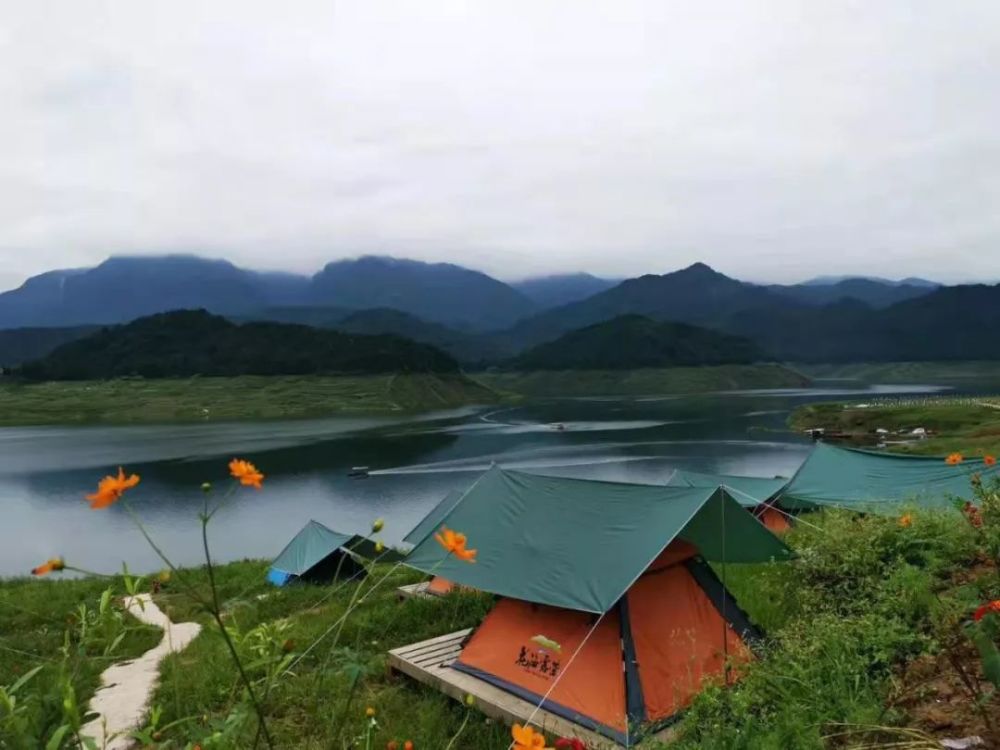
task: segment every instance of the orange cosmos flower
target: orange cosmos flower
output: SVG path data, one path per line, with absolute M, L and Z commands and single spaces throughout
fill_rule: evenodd
M 473 549 L 466 549 L 467 539 L 465 535 L 442 527 L 442 533 L 434 535 L 436 539 L 447 551 L 447 552 L 464 561 L 472 563 L 476 562 L 475 558 L 477 554 L 477 550 Z
M 963 462 L 963 457 L 961 453 L 955 452 L 947 456 L 945 460 L 946 464 L 951 465 L 957 465 Z
M 988 613 L 993 612 L 1000 615 L 1000 600 L 995 600 L 977 608 L 974 614 L 973 619 L 977 622 L 983 619 Z
M 899 518 L 899 525 L 904 528 L 908 528 L 912 525 L 913 519 L 911 514 L 908 513 Z
M 992 467 L 996 465 L 997 461 L 996 457 L 991 455 L 984 455 L 983 459 L 983 463 L 988 467 Z
M 42 576 L 52 572 L 62 571 L 65 567 L 64 558 L 58 557 L 50 559 L 43 564 L 32 569 L 30 573 L 34 576 Z
M 119 500 L 125 491 L 139 484 L 141 478 L 135 474 L 126 477 L 123 470 L 120 466 L 117 476 L 106 476 L 99 482 L 97 491 L 86 496 L 92 509 L 100 509 L 110 506 Z
M 512 728 L 512 736 L 514 741 L 513 750 L 551 750 L 546 747 L 544 735 L 535 732 L 531 727 L 514 724 Z
M 234 458 L 229 464 L 230 474 L 244 486 L 251 486 L 257 489 L 261 489 L 264 476 L 251 462 Z

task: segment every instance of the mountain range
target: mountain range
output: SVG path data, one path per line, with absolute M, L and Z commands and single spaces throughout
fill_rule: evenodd
M 140 317 L 169 310 L 201 308 L 238 322 L 269 321 L 300 324 L 358 334 L 392 334 L 437 347 L 469 366 L 509 362 L 526 351 L 571 332 L 633 314 L 657 322 L 682 323 L 748 339 L 763 356 L 792 361 L 842 361 L 924 359 L 984 359 L 1000 357 L 987 343 L 1000 317 L 1000 287 L 981 285 L 942 286 L 922 279 L 889 280 L 858 277 L 818 278 L 798 285 L 754 284 L 730 278 L 701 263 L 660 275 L 650 274 L 617 282 L 580 273 L 507 283 L 460 266 L 372 256 L 330 263 L 313 276 L 250 271 L 226 262 L 187 256 L 114 257 L 93 268 L 55 271 L 31 278 L 18 289 L 0 295 L 0 329 L 76 328 L 65 333 L 5 330 L 0 338 L 0 367 L 44 353 L 46 347 L 82 335 L 88 326 L 124 323 Z

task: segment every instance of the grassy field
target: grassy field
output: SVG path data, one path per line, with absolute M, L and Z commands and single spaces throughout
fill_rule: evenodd
M 769 633 L 760 656 L 733 689 L 706 688 L 679 725 L 675 747 L 685 750 L 788 750 L 837 747 L 884 747 L 906 738 L 908 748 L 930 748 L 932 737 L 993 736 L 983 716 L 1000 716 L 1000 699 L 986 686 L 961 625 L 981 600 L 1000 597 L 1000 579 L 994 566 L 983 562 L 982 536 L 953 514 L 916 513 L 908 527 L 894 519 L 829 512 L 812 515 L 787 537 L 799 557 L 788 563 L 716 568 L 742 605 Z M 276 747 L 305 749 L 365 747 L 366 706 L 377 712 L 372 749 L 411 739 L 417 749 L 507 750 L 510 732 L 475 711 L 407 679 L 389 679 L 384 668 L 387 649 L 477 624 L 493 602 L 489 596 L 459 592 L 441 600 L 396 600 L 393 588 L 419 578 L 407 569 L 377 566 L 366 581 L 330 586 L 269 587 L 264 581 L 265 561 L 244 561 L 216 569 L 224 619 L 256 685 L 270 685 L 263 706 Z M 183 593 L 177 575 L 156 599 L 175 621 L 201 620 L 207 627 L 187 650 L 163 662 L 161 683 L 155 696 L 156 725 L 149 728 L 159 750 L 252 748 L 256 727 L 221 637 L 208 616 Z M 0 582 L 0 644 L 6 648 L 0 685 L 37 664 L 59 664 L 62 624 L 78 602 L 93 602 L 106 583 L 87 580 Z M 333 649 L 333 637 L 322 638 L 359 598 L 363 603 L 348 620 Z M 196 591 L 208 592 L 205 569 L 191 569 L 182 574 Z M 21 697 L 32 712 L 51 699 L 41 690 Z M 964 691 L 963 676 L 981 691 L 981 712 Z M 1000 518 L 990 517 L 988 531 L 1000 539 Z M 78 698 L 83 701 L 93 680 L 80 680 Z M 936 681 L 918 678 L 931 668 Z M 957 659 L 963 678 L 945 657 Z M 662 746 L 650 741 L 640 746 L 651 750 Z M 49 627 L 45 636 L 30 631 Z
M 557 396 L 646 395 L 707 392 L 729 390 L 802 387 L 808 385 L 809 379 L 787 366 L 769 365 L 732 365 L 712 367 L 685 367 L 615 371 L 551 371 L 492 373 L 480 373 L 475 376 L 477 381 L 493 389 L 525 396 Z
M 0 748 L 15 750 L 41 748 L 65 721 L 65 700 L 72 696 L 78 718 L 82 718 L 84 701 L 91 696 L 98 685 L 100 673 L 113 663 L 138 656 L 159 643 L 162 634 L 158 629 L 141 624 L 117 606 L 115 599 L 108 597 L 106 606 L 101 606 L 102 594 L 110 588 L 117 597 L 124 593 L 120 580 L 109 580 L 96 577 L 62 582 L 19 580 L 0 581 Z M 13 714 L 3 698 L 13 684 L 37 667 L 41 668 L 14 697 L 28 710 L 25 720 L 29 737 L 38 738 L 37 744 L 19 742 L 8 724 Z M 40 561 L 26 562 L 26 567 Z
M 922 427 L 932 432 L 931 438 L 900 445 L 891 445 L 892 450 L 928 455 L 943 455 L 957 450 L 971 456 L 985 454 L 996 455 L 1000 452 L 1000 397 L 968 397 L 928 396 L 924 397 L 883 398 L 874 401 L 841 403 L 818 403 L 801 406 L 789 416 L 789 426 L 796 430 L 819 427 L 855 435 L 859 441 L 872 443 L 875 431 L 880 428 L 897 433 Z M 889 439 L 895 441 L 905 440 L 906 436 L 890 435 Z
M 82 424 L 99 423 L 125 424 L 307 418 L 349 413 L 377 413 L 439 409 L 498 400 L 498 394 L 464 376 L 414 375 L 368 376 L 297 376 L 171 379 L 158 380 L 124 379 L 107 381 L 24 384 L 0 379 L 0 425 Z
M 351 413 L 371 414 L 442 409 L 465 405 L 494 403 L 526 396 L 576 395 L 634 395 L 803 386 L 809 381 L 794 371 L 778 365 L 761 365 L 603 372 L 480 373 L 470 375 L 296 376 L 170 379 L 121 379 L 104 381 L 25 383 L 0 378 L 0 426 L 62 424 L 133 424 L 312 418 Z
M 795 368 L 812 378 L 855 380 L 868 383 L 901 384 L 921 384 L 934 383 L 957 384 L 974 381 L 980 383 L 1000 382 L 1000 361 L 967 361 L 963 362 L 910 362 L 823 364 L 796 364 Z

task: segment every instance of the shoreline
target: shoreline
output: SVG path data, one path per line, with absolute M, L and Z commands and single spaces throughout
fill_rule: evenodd
M 919 455 L 945 455 L 956 451 L 971 456 L 983 454 L 997 455 L 1000 451 L 1000 396 L 962 396 L 928 395 L 881 398 L 873 403 L 843 402 L 827 402 L 804 404 L 796 408 L 789 416 L 787 422 L 789 428 L 797 432 L 818 429 L 842 435 L 845 444 L 855 447 L 874 447 L 882 442 L 889 451 Z M 925 437 L 914 434 L 914 429 L 928 431 Z
M 684 395 L 747 388 L 801 387 L 811 382 L 804 376 L 782 365 L 762 365 L 674 368 L 639 370 L 512 373 L 343 375 L 204 377 L 177 379 L 151 379 L 133 378 L 99 381 L 53 381 L 34 383 L 0 380 L 0 427 L 211 424 L 235 422 L 321 419 L 342 416 L 378 416 L 413 414 L 460 407 L 516 403 L 525 398 L 558 395 L 577 396 Z

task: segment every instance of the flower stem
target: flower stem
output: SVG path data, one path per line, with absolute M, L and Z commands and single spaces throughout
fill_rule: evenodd
M 255 694 L 252 684 L 245 671 L 234 644 L 222 620 L 217 588 L 210 553 L 207 534 L 208 516 L 202 516 L 202 538 L 212 599 L 211 606 L 211 613 L 217 624 L 249 696 L 258 718 L 259 729 L 263 734 L 268 747 L 273 750 L 274 744 L 267 726 L 263 710 Z
M 472 711 L 467 708 L 465 718 L 455 734 L 453 735 L 445 749 L 446 750 L 450 750 L 459 737 L 463 732 L 469 721 Z

